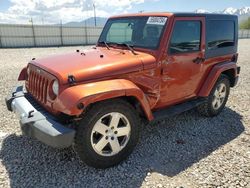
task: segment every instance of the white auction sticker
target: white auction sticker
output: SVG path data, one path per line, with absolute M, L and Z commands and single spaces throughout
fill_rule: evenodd
M 158 25 L 165 25 L 166 21 L 167 21 L 167 17 L 149 17 L 147 23 L 147 24 Z

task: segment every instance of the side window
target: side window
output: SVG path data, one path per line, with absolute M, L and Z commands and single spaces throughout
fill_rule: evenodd
M 113 23 L 111 26 L 109 31 L 107 35 L 107 39 L 106 40 L 110 42 L 115 42 L 117 43 L 127 41 L 127 42 L 131 42 L 132 38 L 132 30 L 130 25 L 128 24 L 130 23 Z
M 208 40 L 208 49 L 215 49 L 227 47 L 234 46 L 235 27 L 234 22 L 235 21 L 223 20 L 212 20 L 208 22 L 207 32 Z
M 201 21 L 176 21 L 174 27 L 170 43 L 170 48 L 169 50 L 170 54 L 183 53 L 191 52 L 200 50 L 201 42 Z

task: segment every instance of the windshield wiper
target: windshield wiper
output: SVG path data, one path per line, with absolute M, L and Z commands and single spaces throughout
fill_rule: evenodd
M 108 42 L 103 41 L 99 41 L 98 44 L 103 44 L 108 48 L 106 49 L 110 50 L 110 48 L 108 44 L 106 43 Z
M 121 43 L 113 42 L 109 42 L 110 45 L 116 45 L 125 46 L 135 55 L 139 55 L 134 51 L 133 46 L 130 45 L 126 43 Z
M 107 48 L 107 49 L 111 50 L 110 49 L 109 45 L 118 45 L 125 46 L 135 55 L 139 55 L 134 51 L 133 46 L 130 45 L 126 43 L 122 43 L 112 42 L 108 42 L 108 43 L 105 41 L 99 41 L 98 44 L 104 44 Z
M 127 46 L 126 47 L 135 55 L 139 55 L 134 51 L 133 46 L 130 45 L 126 43 L 117 43 L 117 45 Z

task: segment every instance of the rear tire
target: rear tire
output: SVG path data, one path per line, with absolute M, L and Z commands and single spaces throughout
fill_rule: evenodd
M 140 124 L 139 117 L 137 113 L 133 107 L 128 103 L 120 99 L 111 100 L 102 102 L 95 104 L 85 113 L 83 118 L 78 126 L 76 135 L 75 140 L 75 148 L 81 159 L 83 161 L 88 165 L 97 168 L 106 168 L 111 167 L 118 164 L 122 161 L 126 159 L 132 152 L 138 141 L 139 135 L 139 128 Z
M 202 115 L 209 117 L 212 117 L 218 115 L 224 108 L 228 99 L 228 98 L 230 91 L 230 83 L 229 78 L 225 75 L 221 75 L 217 81 L 209 95 L 204 103 L 197 107 L 198 112 Z

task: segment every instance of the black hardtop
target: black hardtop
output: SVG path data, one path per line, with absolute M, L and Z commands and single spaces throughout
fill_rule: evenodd
M 206 21 L 205 20 L 206 26 L 206 49 L 205 56 L 206 58 L 210 58 L 217 57 L 229 54 L 233 54 L 237 53 L 238 41 L 238 16 L 236 15 L 225 14 L 205 13 L 173 13 L 173 16 L 176 17 L 204 17 Z M 210 32 L 208 31 L 211 30 L 211 26 L 216 32 L 216 28 L 213 28 L 213 24 L 217 22 L 215 21 L 221 21 L 221 24 L 223 24 L 223 21 L 230 21 L 234 22 L 234 45 L 232 46 L 221 48 L 214 49 L 210 49 L 208 48 L 209 44 L 208 45 L 209 37 L 211 36 L 208 36 Z
M 221 19 L 226 20 L 224 19 L 229 20 L 233 20 L 238 19 L 238 16 L 236 15 L 225 14 L 209 13 L 187 13 L 177 12 L 172 14 L 174 15 L 172 16 L 179 17 L 206 17 L 208 19 L 216 19 L 220 20 Z

